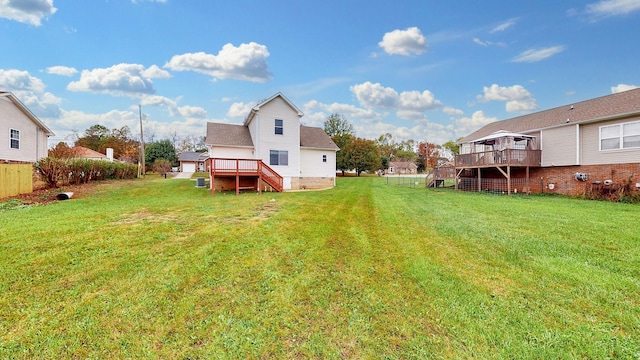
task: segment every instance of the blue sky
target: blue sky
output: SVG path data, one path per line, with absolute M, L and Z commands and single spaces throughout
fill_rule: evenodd
M 321 127 L 330 113 L 342 113 L 355 127 L 356 135 L 372 139 L 389 132 L 397 141 L 410 139 L 440 144 L 468 134 L 487 123 L 609 94 L 640 86 L 640 0 L 542 1 L 393 1 L 327 0 L 323 1 L 101 0 L 0 0 L 0 90 L 13 92 L 56 133 L 50 144 L 73 139 L 72 135 L 98 123 L 112 129 L 127 126 L 139 136 L 139 104 L 144 115 L 145 136 L 155 139 L 204 135 L 207 120 L 240 124 L 253 104 L 280 91 L 304 112 L 303 124 Z

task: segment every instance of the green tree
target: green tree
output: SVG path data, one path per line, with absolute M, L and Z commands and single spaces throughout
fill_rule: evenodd
M 173 143 L 168 139 L 162 140 L 146 144 L 145 151 L 145 164 L 153 164 L 156 160 L 161 159 L 167 160 L 172 164 L 176 164 L 177 160 L 176 152 Z
M 352 125 L 342 114 L 333 113 L 328 117 L 324 123 L 324 131 L 332 138 L 337 135 L 343 135 L 345 134 L 354 135 L 354 130 Z
M 451 156 L 459 155 L 460 151 L 460 146 L 454 141 L 450 140 L 448 141 L 442 145 L 443 148 L 447 150 L 451 153 Z M 456 139 L 458 140 L 462 139 L 460 138 Z
M 353 127 L 343 115 L 339 114 L 331 114 L 324 123 L 324 131 L 331 137 L 334 142 L 340 149 L 336 154 L 336 168 L 341 171 L 344 177 L 344 172 L 353 168 L 351 164 L 347 148 L 354 137 L 354 133 Z
M 348 145 L 346 149 L 349 165 L 355 170 L 358 177 L 364 171 L 375 171 L 381 167 L 381 161 L 379 149 L 375 141 L 361 138 L 354 138 Z
M 82 146 L 99 152 L 105 154 L 107 148 L 114 148 L 114 158 L 124 161 L 131 162 L 138 162 L 139 142 L 134 140 L 130 130 L 127 126 L 117 129 L 110 130 L 104 126 L 96 124 L 86 130 L 84 136 L 78 138 L 75 143 L 76 146 Z

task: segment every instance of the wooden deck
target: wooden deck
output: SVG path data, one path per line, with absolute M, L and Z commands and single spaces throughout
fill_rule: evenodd
M 503 150 L 489 151 L 457 155 L 455 157 L 455 168 L 472 168 L 485 167 L 506 166 L 537 167 L 541 166 L 541 150 L 536 150 L 507 149 Z
M 473 179 L 477 184 L 476 189 L 480 191 L 488 186 L 483 186 L 483 169 L 494 168 L 503 175 L 507 182 L 507 193 L 511 196 L 512 188 L 512 177 L 511 172 L 512 168 L 522 168 L 526 169 L 524 184 L 525 191 L 529 192 L 529 171 L 530 167 L 541 167 L 541 150 L 506 149 L 504 150 L 498 150 L 455 155 L 456 182 L 455 182 L 456 190 L 461 182 L 461 175 L 464 170 L 471 169 L 476 173 L 475 178 L 471 178 L 465 177 L 465 179 Z
M 262 191 L 262 181 L 278 192 L 283 192 L 283 178 L 274 170 L 259 159 L 244 159 L 222 158 L 211 158 L 207 160 L 210 171 L 211 181 L 211 188 L 212 196 L 215 192 L 215 177 L 230 177 L 235 178 L 235 190 L 237 195 L 242 190 L 256 189 L 260 194 Z M 245 184 L 247 180 L 253 184 L 252 186 L 241 186 L 241 182 Z

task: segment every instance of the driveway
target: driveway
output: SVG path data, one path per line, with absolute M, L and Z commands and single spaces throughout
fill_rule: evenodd
M 194 173 L 192 172 L 178 172 L 180 173 L 175 173 L 173 176 L 174 179 L 190 179 Z

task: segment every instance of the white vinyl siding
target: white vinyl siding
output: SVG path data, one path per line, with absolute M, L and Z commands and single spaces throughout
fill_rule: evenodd
M 570 125 L 561 127 L 543 130 L 540 137 L 540 147 L 542 151 L 542 166 L 561 166 L 578 165 L 580 160 L 577 158 L 578 146 L 576 125 Z

